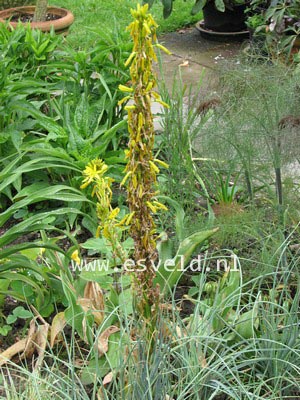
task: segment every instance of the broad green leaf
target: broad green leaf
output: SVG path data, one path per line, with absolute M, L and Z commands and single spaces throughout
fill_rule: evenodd
M 133 313 L 133 296 L 132 289 L 130 288 L 122 291 L 121 292 L 119 296 L 119 302 L 120 308 L 126 317 L 127 316 Z
M 81 245 L 82 248 L 90 250 L 96 250 L 100 253 L 107 253 L 108 249 L 107 242 L 104 238 L 90 238 L 82 244 Z
M 245 339 L 249 339 L 254 337 L 255 335 L 255 331 L 258 327 L 258 323 L 259 323 L 257 316 L 258 316 L 258 306 L 256 302 L 253 308 L 253 309 L 240 315 L 237 321 L 236 320 L 235 328 L 236 332 Z
M 167 291 L 171 289 L 177 282 L 183 272 L 183 267 L 186 267 L 192 256 L 194 251 L 200 244 L 204 242 L 214 234 L 219 228 L 214 228 L 216 229 L 201 232 L 197 232 L 193 234 L 185 239 L 180 244 L 176 255 L 174 259 L 174 266 L 168 266 L 168 271 L 165 267 L 165 265 L 161 265 L 158 270 L 155 277 L 154 281 L 154 285 L 159 284 L 162 292 L 166 294 Z
M 1 278 L 6 279 L 13 281 L 15 280 L 24 282 L 25 283 L 32 287 L 35 291 L 37 295 L 36 302 L 37 300 L 38 306 L 42 304 L 44 299 L 44 295 L 41 289 L 39 284 L 38 284 L 32 279 L 20 273 L 14 272 L 1 272 Z M 24 297 L 21 293 L 19 296 L 25 300 L 25 295 Z
M 83 369 L 81 377 L 81 382 L 84 384 L 90 384 L 96 381 L 99 377 L 102 378 L 110 371 L 115 369 L 124 362 L 125 356 L 125 348 L 126 343 L 125 339 L 121 336 L 120 332 L 112 334 L 109 338 L 108 345 L 108 351 L 99 359 L 94 359 L 90 361 L 88 366 Z
M 179 241 L 183 241 L 184 237 L 184 225 L 185 213 L 183 208 L 178 202 L 171 198 L 167 196 L 160 195 L 156 197 L 161 201 L 166 202 L 174 208 L 175 212 L 175 219 L 176 235 Z
M 162 0 L 163 6 L 163 15 L 165 19 L 169 17 L 172 12 L 173 4 L 173 0 Z
M 18 318 L 25 319 L 32 318 L 33 316 L 32 312 L 26 309 L 22 306 L 18 306 L 13 310 L 13 314 Z
M 173 250 L 174 252 L 174 245 L 173 241 L 169 238 L 167 233 L 163 231 L 160 235 L 160 239 L 157 243 L 157 248 L 159 256 L 159 261 L 164 264 L 166 260 L 172 259 L 174 255 Z
M 209 0 L 196 0 L 196 2 L 193 7 L 191 13 L 193 15 L 194 15 L 201 11 L 205 5 L 206 5 L 207 1 L 211 1 Z
M 225 12 L 225 4 L 223 0 L 215 0 L 215 7 L 216 7 L 218 11 L 223 12 Z

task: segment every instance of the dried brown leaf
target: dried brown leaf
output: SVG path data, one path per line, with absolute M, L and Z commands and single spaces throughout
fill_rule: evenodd
M 50 347 L 53 348 L 55 341 L 57 337 L 63 330 L 66 324 L 66 321 L 64 312 L 60 312 L 54 316 L 51 326 L 50 341 Z
M 3 365 L 13 358 L 16 354 L 21 353 L 21 358 L 30 358 L 36 350 L 38 354 L 38 358 L 35 367 L 36 368 L 40 367 L 43 361 L 48 337 L 49 328 L 49 324 L 46 323 L 42 325 L 38 326 L 36 323 L 36 319 L 35 318 L 31 320 L 29 328 L 27 337 L 19 341 L 0 354 L 0 366 Z
M 35 369 L 37 369 L 41 367 L 44 357 L 46 347 L 48 338 L 49 328 L 49 324 L 45 324 L 38 327 L 38 331 L 35 337 L 35 345 L 38 355 L 37 361 L 36 361 L 35 365 Z
M 108 340 L 111 334 L 115 333 L 121 330 L 116 326 L 112 325 L 103 332 L 102 333 L 99 337 L 97 343 L 98 356 L 102 356 L 104 354 L 108 351 Z
M 34 343 L 37 330 L 37 327 L 36 320 L 34 317 L 30 322 L 28 333 L 27 335 L 25 348 L 21 358 L 29 358 L 33 355 L 35 348 L 35 347 Z
M 79 299 L 78 299 L 77 303 L 82 307 L 85 312 L 91 311 L 94 317 L 96 324 L 100 325 L 104 318 L 104 314 L 105 302 L 103 293 L 99 285 L 95 282 L 87 282 L 84 292 L 84 297 Z
M 113 377 L 113 373 L 112 371 L 110 372 L 104 377 L 102 382 L 104 386 L 108 384 L 112 381 Z
M 184 62 L 180 64 L 179 67 L 185 67 L 189 66 L 189 61 L 188 60 L 184 60 L 186 61 L 182 61 Z
M 27 340 L 26 338 L 19 341 L 11 346 L 3 352 L 0 355 L 0 366 L 4 365 L 5 364 L 10 360 L 17 354 L 23 352 L 24 352 L 26 346 Z
M 103 379 L 102 384 L 103 382 L 103 386 L 107 385 L 108 384 L 112 381 L 113 377 L 113 372 L 109 372 Z M 105 395 L 104 394 L 103 387 L 100 387 L 97 393 L 97 400 L 102 400 L 106 399 Z

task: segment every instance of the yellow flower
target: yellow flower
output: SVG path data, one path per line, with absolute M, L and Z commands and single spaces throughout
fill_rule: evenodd
M 79 265 L 81 260 L 79 256 L 79 254 L 78 250 L 76 250 L 72 253 L 71 258 L 72 260 L 76 262 L 77 265 Z
M 87 165 L 84 171 L 83 172 L 84 177 L 85 175 L 85 180 L 84 178 L 83 183 L 80 188 L 83 189 L 96 180 L 101 178 L 106 172 L 108 170 L 108 166 L 101 160 L 100 159 L 96 159 L 87 164 Z

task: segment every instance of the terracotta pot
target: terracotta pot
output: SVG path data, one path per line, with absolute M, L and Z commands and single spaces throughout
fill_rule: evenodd
M 49 32 L 53 26 L 55 33 L 62 33 L 66 32 L 73 22 L 74 18 L 73 14 L 69 11 L 65 9 L 52 6 L 49 6 L 47 12 L 61 17 L 55 20 L 42 22 L 31 22 L 30 24 L 32 28 L 39 29 L 44 32 Z M 34 14 L 35 6 L 25 6 L 21 7 L 17 7 L 4 10 L 0 12 L 0 23 L 4 23 L 8 21 L 12 16 L 16 16 L 24 14 Z M 18 22 L 8 22 L 13 28 L 17 28 Z M 26 22 L 25 25 L 26 25 L 30 22 Z

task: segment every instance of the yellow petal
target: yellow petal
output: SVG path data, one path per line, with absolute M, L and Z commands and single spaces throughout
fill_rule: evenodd
M 120 84 L 118 87 L 120 91 L 121 90 L 123 92 L 131 92 L 129 93 L 133 92 L 133 89 L 124 85 Z
M 157 47 L 163 51 L 167 54 L 170 55 L 172 54 L 167 48 L 162 45 L 158 43 L 157 42 L 156 47 Z
M 76 264 L 78 264 L 79 265 L 81 260 L 80 259 L 78 250 L 76 250 L 72 253 L 71 258 L 72 260 L 76 262 Z
M 131 171 L 127 172 L 127 173 L 123 179 L 120 185 L 121 186 L 123 186 L 126 182 L 129 177 L 132 173 L 132 171 Z
M 163 161 L 158 159 L 154 159 L 154 162 L 158 163 L 159 165 L 167 169 L 169 168 L 169 165 Z
M 115 217 L 119 214 L 120 210 L 120 208 L 116 207 L 118 208 L 116 208 L 113 210 L 112 211 L 108 217 L 108 219 L 112 220 L 116 218 Z

